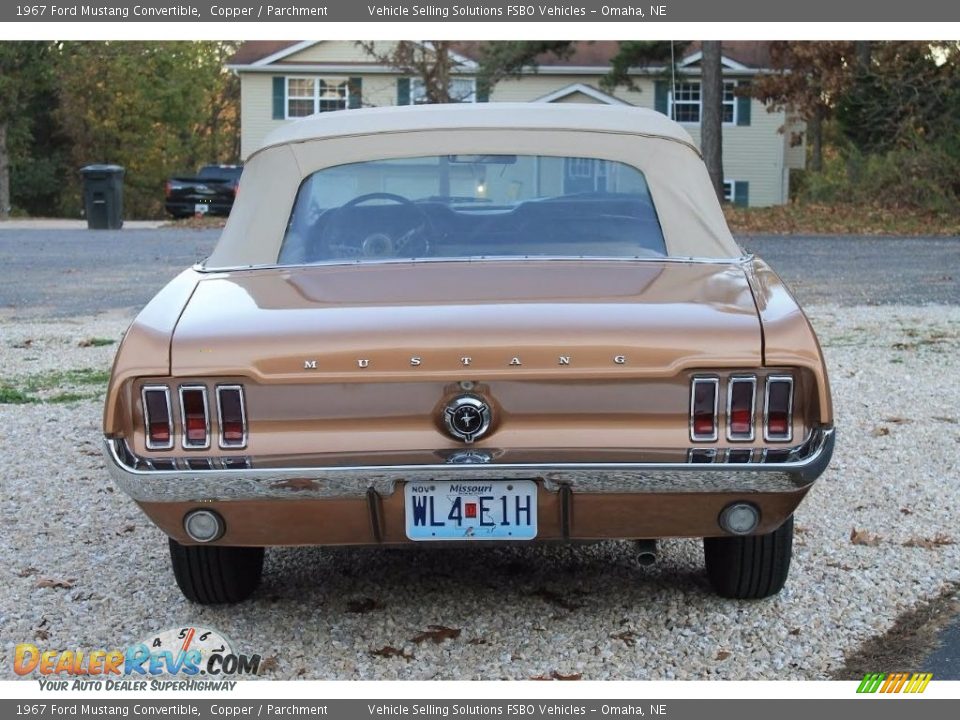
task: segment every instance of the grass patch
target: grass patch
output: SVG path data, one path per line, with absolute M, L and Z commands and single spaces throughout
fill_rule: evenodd
M 99 398 L 98 393 L 90 393 L 64 392 L 45 399 L 44 402 L 49 403 L 70 403 Z
M 78 347 L 101 347 L 113 345 L 117 342 L 112 339 L 106 338 L 94 337 L 83 340 L 78 343 Z
M 24 382 L 24 388 L 29 392 L 34 393 L 48 390 L 55 390 L 67 386 L 91 386 L 96 385 L 105 386 L 109 380 L 110 375 L 109 371 L 89 368 L 60 371 L 54 371 L 31 376 Z
M 7 385 L 0 385 L 0 404 L 27 404 L 36 402 L 36 398 L 30 396 L 18 389 Z
M 928 211 L 905 208 L 889 208 L 847 204 L 791 203 L 784 205 L 761 208 L 745 208 L 726 205 L 724 211 L 731 231 L 736 234 L 864 235 L 883 236 L 960 236 L 960 213 Z
M 80 368 L 36 374 L 17 381 L 0 382 L 0 404 L 23 404 L 40 402 L 57 403 L 66 403 L 94 399 L 102 396 L 105 391 L 110 375 L 109 371 L 92 368 Z

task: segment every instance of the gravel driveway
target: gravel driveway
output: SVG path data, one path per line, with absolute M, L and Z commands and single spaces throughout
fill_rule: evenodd
M 804 274 L 797 294 L 810 293 L 809 313 L 823 343 L 831 375 L 839 437 L 833 464 L 798 510 L 794 565 L 785 591 L 771 600 L 741 603 L 716 598 L 708 591 L 699 541 L 664 542 L 659 564 L 639 567 L 631 543 L 519 548 L 468 547 L 460 550 L 288 549 L 268 551 L 263 585 L 251 602 L 228 608 L 197 607 L 183 600 L 172 578 L 164 538 L 108 480 L 99 446 L 102 374 L 129 319 L 127 312 L 89 315 L 150 294 L 181 259 L 202 255 L 210 233 L 165 231 L 142 237 L 161 261 L 133 280 L 104 270 L 90 292 L 85 273 L 55 273 L 81 261 L 49 244 L 46 265 L 20 262 L 2 288 L 8 315 L 31 315 L 24 275 L 47 272 L 61 283 L 44 291 L 42 309 L 31 319 L 3 323 L 0 353 L 1 380 L 47 402 L 0 404 L 0 578 L 0 674 L 11 676 L 13 647 L 27 641 L 49 648 L 120 647 L 162 629 L 194 623 L 220 629 L 241 651 L 276 658 L 268 678 L 410 679 L 521 678 L 567 675 L 591 679 L 820 679 L 844 664 L 844 655 L 889 628 L 897 616 L 960 580 L 960 548 L 955 519 L 960 515 L 960 409 L 960 299 L 954 279 L 915 303 L 947 297 L 953 306 L 867 305 L 892 302 L 909 290 L 879 282 L 865 301 L 843 296 L 836 305 L 815 304 L 830 258 L 805 268 L 803 251 L 783 240 L 749 240 L 786 276 Z M 910 273 L 947 272 L 957 241 L 945 241 L 937 256 L 918 261 L 910 272 L 894 262 L 868 271 Z M 78 256 L 92 268 L 123 265 L 121 252 L 94 260 L 90 246 Z M 450 629 L 449 639 L 413 641 L 433 624 Z M 10 254 L 12 245 L 0 232 L 0 251 Z M 80 297 L 70 318 L 68 298 Z M 778 257 L 802 263 L 789 269 Z

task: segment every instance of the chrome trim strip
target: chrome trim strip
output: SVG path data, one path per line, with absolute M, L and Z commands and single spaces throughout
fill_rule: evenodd
M 275 269 L 284 270 L 320 267 L 365 265 L 386 265 L 432 263 L 473 263 L 523 261 L 532 262 L 580 262 L 587 261 L 643 263 L 658 262 L 689 264 L 743 265 L 752 262 L 755 257 L 752 253 L 737 257 L 721 258 L 686 256 L 654 256 L 642 258 L 638 257 L 606 256 L 499 256 L 449 257 L 345 260 L 335 260 L 311 263 L 287 264 L 268 263 L 214 268 L 205 266 L 203 262 L 195 264 L 192 269 L 197 272 L 208 274 Z
M 144 385 L 141 389 L 141 399 L 144 422 L 145 438 L 145 444 L 148 450 L 169 450 L 174 448 L 174 436 L 173 417 L 169 387 L 162 385 Z M 150 432 L 150 420 L 146 396 L 148 392 L 164 392 L 165 400 L 167 411 L 169 441 L 165 444 L 156 444 L 152 442 Z
M 718 438 L 718 430 L 719 426 L 718 413 L 719 381 L 719 377 L 713 376 L 696 376 L 691 379 L 689 423 L 690 440 L 693 442 L 715 442 Z M 713 384 L 713 429 L 711 435 L 696 435 L 694 427 L 694 415 L 696 392 L 696 387 L 701 384 Z
M 216 385 L 217 403 L 218 433 L 218 444 L 221 449 L 229 449 L 233 450 L 246 448 L 248 440 L 248 427 L 245 402 L 244 391 L 242 385 Z M 224 435 L 222 412 L 222 400 L 221 396 L 223 391 L 237 391 L 239 396 L 241 420 L 243 431 L 242 439 L 241 443 L 229 443 L 225 440 Z
M 726 436 L 729 441 L 734 442 L 752 442 L 755 438 L 756 387 L 757 380 L 755 375 L 740 375 L 730 377 L 728 383 L 726 391 L 727 395 L 726 406 Z M 731 427 L 731 420 L 733 389 L 734 384 L 747 383 L 751 385 L 750 422 L 750 427 L 749 434 L 733 434 Z
M 181 428 L 182 428 L 181 439 L 181 447 L 186 450 L 204 450 L 210 448 L 210 415 L 208 401 L 207 386 L 199 384 L 187 384 L 185 385 L 180 385 L 178 389 L 180 406 Z M 184 400 L 184 391 L 200 391 L 202 396 L 204 418 L 205 422 L 205 437 L 203 445 L 193 444 L 188 440 L 187 423 Z
M 765 385 L 765 390 L 763 420 L 764 430 L 763 436 L 765 441 L 770 442 L 790 442 L 793 438 L 793 411 L 794 381 L 792 376 L 784 375 L 772 375 L 767 377 Z M 772 383 L 779 383 L 784 382 L 789 385 L 788 408 L 787 407 L 788 423 L 788 432 L 784 435 L 771 435 L 769 432 L 769 403 L 770 387 Z
M 135 500 L 142 502 L 206 501 L 251 499 L 364 498 L 370 487 L 383 496 L 392 494 L 398 483 L 420 481 L 517 479 L 541 479 L 545 490 L 555 492 L 567 486 L 574 492 L 614 493 L 717 492 L 743 494 L 758 492 L 791 492 L 808 488 L 828 465 L 834 448 L 834 429 L 819 428 L 812 432 L 806 442 L 791 449 L 784 462 L 767 464 L 745 463 L 567 463 L 434 465 L 271 468 L 153 471 L 137 469 L 137 459 L 131 455 L 123 439 L 105 440 L 108 469 L 117 485 Z

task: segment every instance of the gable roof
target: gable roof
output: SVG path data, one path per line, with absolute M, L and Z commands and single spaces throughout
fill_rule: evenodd
M 575 41 L 570 56 L 560 58 L 548 53 L 536 59 L 540 70 L 553 71 L 591 68 L 606 71 L 619 49 L 619 41 Z M 242 44 L 234 55 L 228 60 L 227 65 L 236 69 L 252 66 L 262 66 L 284 62 L 285 58 L 305 48 L 322 41 L 247 41 Z M 722 53 L 728 69 L 749 71 L 769 68 L 769 41 L 725 41 L 722 45 Z M 479 61 L 482 47 L 487 42 L 475 41 L 454 43 L 453 50 L 467 63 Z M 688 45 L 684 56 L 678 59 L 678 66 L 695 64 L 700 56 L 700 42 L 693 42 Z M 371 58 L 370 65 L 380 64 Z

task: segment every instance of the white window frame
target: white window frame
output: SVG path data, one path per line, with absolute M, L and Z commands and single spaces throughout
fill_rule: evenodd
M 425 86 L 421 78 L 415 77 L 410 77 L 410 87 L 409 104 L 414 105 L 423 104 L 427 104 L 423 99 L 425 96 Z M 477 87 L 476 78 L 468 77 L 459 77 L 455 76 L 450 78 L 451 84 L 458 81 L 470 82 L 471 90 L 466 99 L 454 101 L 461 103 L 476 103 L 477 91 Z
M 736 188 L 736 184 L 739 180 L 729 179 L 723 179 L 723 193 L 725 201 L 731 204 L 735 203 Z
M 338 109 L 346 109 L 350 107 L 351 89 L 349 78 L 332 78 L 324 76 L 285 76 L 284 119 L 297 119 L 305 116 L 290 114 L 290 100 L 312 100 L 313 104 L 311 115 L 320 113 L 320 91 L 321 83 L 338 87 L 344 84 L 345 90 L 343 101 L 343 107 Z M 290 80 L 310 80 L 313 84 L 313 92 L 312 97 L 306 96 L 292 96 L 290 92 Z M 327 112 L 332 112 L 337 110 L 329 110 Z
M 731 120 L 722 122 L 723 126 L 736 126 L 738 118 L 738 104 L 735 92 L 739 84 L 737 80 L 725 80 L 723 82 L 725 96 L 730 89 L 731 100 L 723 100 L 723 105 L 729 105 L 732 109 Z M 698 79 L 681 79 L 676 84 L 677 86 L 690 84 L 699 86 L 700 92 L 699 102 L 687 101 L 677 101 L 677 105 L 696 105 L 698 109 L 697 114 L 697 120 L 676 120 L 684 125 L 698 125 L 702 118 L 702 81 Z M 668 92 L 668 117 L 674 120 L 674 86 Z

